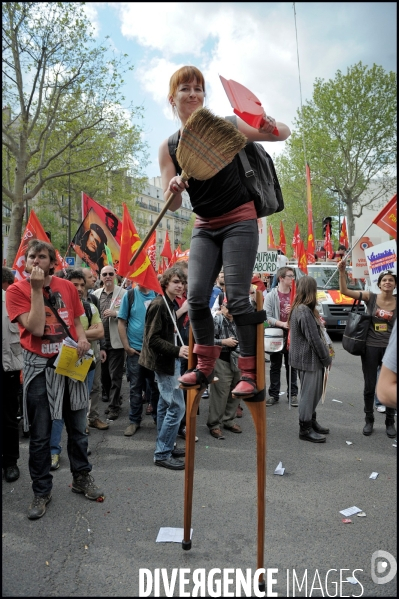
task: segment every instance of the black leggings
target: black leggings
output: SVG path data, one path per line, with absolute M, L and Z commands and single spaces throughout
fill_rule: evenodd
M 382 361 L 386 348 L 384 347 L 375 347 L 366 345 L 366 351 L 361 357 L 365 385 L 364 386 L 364 412 L 370 414 L 374 412 L 374 398 L 377 381 L 377 374 L 378 366 L 382 366 Z M 386 416 L 394 416 L 395 409 L 386 407 Z
M 258 245 L 258 227 L 256 219 L 231 224 L 216 230 L 194 229 L 191 242 L 188 281 L 188 292 L 189 314 L 196 344 L 214 346 L 214 327 L 209 302 L 215 280 L 223 265 L 226 292 L 229 310 L 233 317 L 253 312 L 249 299 L 249 292 Z M 256 354 L 256 325 L 237 326 L 238 339 L 242 356 L 252 356 Z

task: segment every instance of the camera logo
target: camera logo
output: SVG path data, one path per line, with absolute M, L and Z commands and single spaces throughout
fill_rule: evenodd
M 371 561 L 371 576 L 374 583 L 380 585 L 385 584 L 391 581 L 395 576 L 397 572 L 397 564 L 396 560 L 393 555 L 388 552 L 382 550 L 378 550 L 372 554 Z

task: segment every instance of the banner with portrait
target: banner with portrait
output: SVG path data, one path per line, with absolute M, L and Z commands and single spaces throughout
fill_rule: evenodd
M 107 254 L 105 246 L 108 246 L 112 259 L 113 265 L 117 272 L 120 258 L 120 247 L 109 229 L 99 215 L 91 208 L 71 242 L 71 244 L 77 255 L 96 272 L 99 274 L 102 268 L 108 264 Z

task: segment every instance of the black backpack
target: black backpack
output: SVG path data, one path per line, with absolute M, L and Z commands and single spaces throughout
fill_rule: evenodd
M 90 304 L 90 302 L 85 300 L 82 300 L 82 301 L 86 316 L 88 320 L 88 324 L 89 328 L 91 326 L 92 316 L 92 312 Z M 93 301 L 93 305 L 95 305 Z
M 272 159 L 261 144 L 253 142 L 249 142 L 238 154 L 240 176 L 243 184 L 249 190 L 251 199 L 253 198 L 258 218 L 264 217 L 284 210 L 284 202 L 281 189 Z M 237 127 L 237 116 L 230 116 L 225 119 L 231 122 Z

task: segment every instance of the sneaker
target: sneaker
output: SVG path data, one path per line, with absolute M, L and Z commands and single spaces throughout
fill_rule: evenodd
M 87 499 L 95 500 L 102 496 L 103 492 L 94 484 L 94 480 L 92 476 L 87 472 L 73 474 L 72 491 L 76 493 L 83 493 Z
M 46 510 L 46 506 L 51 500 L 51 495 L 41 496 L 35 495 L 33 500 L 31 504 L 28 509 L 27 517 L 30 519 L 36 519 L 41 518 L 45 514 Z
M 291 396 L 291 406 L 294 407 L 298 407 L 298 400 L 297 396 L 293 396 L 295 395 Z M 289 398 L 288 401 L 289 403 Z
M 202 398 L 205 399 L 209 398 L 209 392 L 207 388 L 206 388 L 202 395 Z
M 54 470 L 53 471 L 59 468 L 60 464 L 60 455 L 58 454 L 52 454 L 51 457 L 51 466 L 50 470 Z
M 180 431 L 178 432 L 177 436 L 185 440 L 186 440 L 186 427 L 185 427 Z M 196 435 L 195 437 L 195 442 L 199 441 L 198 440 L 198 438 Z
M 109 428 L 109 425 L 101 420 L 101 419 L 97 417 L 98 418 L 92 419 L 94 420 L 89 421 L 89 427 L 96 428 L 100 430 L 105 430 Z
M 386 406 L 382 405 L 379 405 L 377 408 L 377 412 L 384 413 L 386 412 Z
M 137 431 L 140 427 L 141 426 L 135 423 L 131 423 L 125 430 L 124 432 L 124 436 L 133 436 Z
M 277 402 L 278 404 L 278 399 L 272 397 L 268 397 L 265 403 L 267 407 L 268 406 L 271 406 L 276 404 Z

